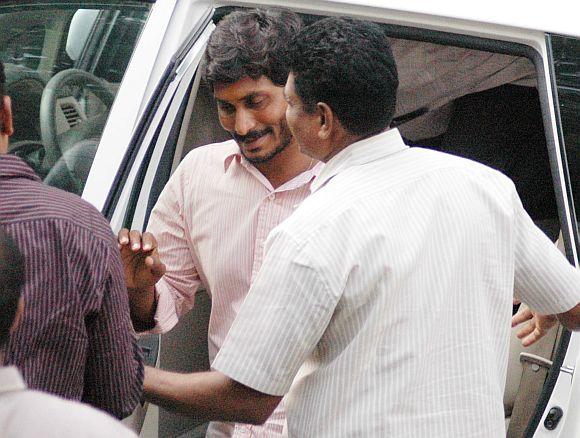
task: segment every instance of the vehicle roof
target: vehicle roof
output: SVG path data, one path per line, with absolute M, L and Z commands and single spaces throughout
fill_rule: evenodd
M 379 9 L 387 11 L 392 10 L 486 23 L 580 37 L 580 2 L 576 0 L 553 0 L 549 2 L 542 2 L 538 0 L 486 0 L 482 1 L 448 0 L 292 0 L 292 7 L 298 9 L 304 8 L 309 9 L 313 8 L 330 11 L 339 10 L 346 6 L 358 6 Z M 255 6 L 259 3 L 267 5 L 289 6 L 289 1 L 263 1 L 239 0 L 235 3 Z

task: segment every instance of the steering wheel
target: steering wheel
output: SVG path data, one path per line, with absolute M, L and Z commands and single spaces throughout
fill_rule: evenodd
M 75 144 L 83 140 L 100 136 L 105 124 L 111 106 L 115 97 L 104 81 L 90 73 L 76 69 L 68 69 L 60 72 L 49 80 L 43 92 L 40 107 L 40 119 L 41 135 L 45 150 L 44 167 L 48 170 L 53 167 L 66 151 Z M 56 119 L 58 99 L 70 96 L 72 86 L 87 89 L 99 99 L 107 109 L 107 111 L 83 121 L 62 134 L 58 135 Z
M 81 195 L 97 150 L 99 139 L 87 139 L 77 143 L 69 149 L 65 151 L 58 161 L 50 170 L 44 179 L 45 184 L 62 189 L 66 191 Z
M 45 154 L 44 146 L 39 141 L 24 140 L 9 144 L 9 153 L 23 159 L 41 178 L 45 175 L 42 171 L 42 165 L 44 161 L 44 152 Z

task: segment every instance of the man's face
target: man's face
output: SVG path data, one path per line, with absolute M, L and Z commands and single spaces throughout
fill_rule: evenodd
M 218 84 L 214 86 L 214 96 L 217 100 L 218 112 L 221 125 L 233 136 L 247 160 L 255 164 L 264 163 L 269 161 L 292 143 L 292 137 L 285 119 L 286 103 L 284 99 L 283 87 L 275 85 L 269 78 L 263 76 L 256 80 L 246 77 L 232 84 L 226 85 Z
M 318 135 L 320 127 L 320 118 L 317 113 L 310 113 L 305 111 L 303 102 L 300 97 L 296 94 L 295 87 L 295 80 L 294 75 L 290 72 L 285 88 L 284 93 L 287 104 L 286 115 L 286 119 L 290 130 L 302 153 L 310 156 L 319 160 L 323 159 L 325 154 L 322 150 L 322 142 Z

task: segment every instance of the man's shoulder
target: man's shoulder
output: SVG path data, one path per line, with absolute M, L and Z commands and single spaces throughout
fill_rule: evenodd
M 404 189 L 410 186 L 419 188 L 432 187 L 438 187 L 444 191 L 469 187 L 473 189 L 478 186 L 485 187 L 493 185 L 497 190 L 510 194 L 516 189 L 510 178 L 499 171 L 474 160 L 439 151 L 417 147 L 410 147 L 404 154 L 400 154 L 389 160 L 387 171 L 383 171 L 381 162 L 370 163 L 371 169 L 353 169 L 351 174 L 346 175 L 342 185 L 354 184 L 353 178 L 359 177 L 365 180 L 367 185 L 362 184 L 357 188 L 364 191 L 357 196 L 363 198 L 368 195 L 386 190 L 393 193 L 398 189 Z
M 338 202 L 333 189 L 329 190 L 325 187 L 313 193 L 301 202 L 290 216 L 280 223 L 270 235 L 287 236 L 292 240 L 297 248 L 301 248 L 314 237 L 319 239 L 326 235 L 322 230 L 332 231 L 332 224 L 335 223 L 337 217 L 341 215 L 351 207 L 345 203 Z
M 279 232 L 292 236 L 298 246 L 307 241 L 324 237 L 335 238 L 361 219 L 375 214 L 378 197 L 386 204 L 391 203 L 395 209 L 399 202 L 406 202 L 409 198 L 409 190 L 419 199 L 423 196 L 422 188 L 438 189 L 441 196 L 447 196 L 454 190 L 463 190 L 510 206 L 513 197 L 517 195 L 513 182 L 501 172 L 474 161 L 440 152 L 419 148 L 411 148 L 406 156 L 401 155 L 394 164 L 390 164 L 391 171 L 384 171 L 382 162 L 377 161 L 369 164 L 377 168 L 369 169 L 364 166 L 354 166 L 337 175 L 303 201 L 290 217 L 277 227 Z
M 471 192 L 475 196 L 484 196 L 491 200 L 501 202 L 502 199 L 510 203 L 517 194 L 515 185 L 509 177 L 498 170 L 476 161 L 470 159 L 436 151 L 427 151 L 428 155 L 426 160 L 430 160 L 436 155 L 441 165 L 434 164 L 433 177 L 444 180 L 442 184 L 447 190 L 460 192 L 467 191 Z
M 187 166 L 206 164 L 223 164 L 228 157 L 239 152 L 239 148 L 237 144 L 234 140 L 228 140 L 223 142 L 209 144 L 197 147 L 188 152 L 181 162 L 180 166 L 188 165 Z
M 63 399 L 54 395 L 32 390 L 17 391 L 4 397 L 4 402 L 10 406 L 10 415 L 18 429 L 10 432 L 9 436 L 22 437 L 37 434 L 50 437 L 65 436 L 92 437 L 104 436 L 113 437 L 135 437 L 136 435 L 112 417 L 87 405 L 77 402 Z
M 168 187 L 174 190 L 189 192 L 213 185 L 215 182 L 215 178 L 224 173 L 228 157 L 231 157 L 239 152 L 239 148 L 237 144 L 234 140 L 229 140 L 224 142 L 209 144 L 197 147 L 186 154 L 182 160 L 168 183 Z
M 2 221 L 16 221 L 23 226 L 29 222 L 61 223 L 74 229 L 84 229 L 94 234 L 95 238 L 107 239 L 112 232 L 108 222 L 94 206 L 77 195 L 52 187 L 40 182 L 32 181 L 27 181 L 26 187 L 24 187 L 20 196 L 11 203 L 11 209 L 2 209 Z
M 476 178 L 482 177 L 497 179 L 509 184 L 511 180 L 505 175 L 498 170 L 474 160 L 444 152 L 427 149 L 419 147 L 414 147 L 409 150 L 422 158 L 426 171 L 432 170 L 438 170 L 445 171 L 449 170 L 464 171 L 468 174 Z

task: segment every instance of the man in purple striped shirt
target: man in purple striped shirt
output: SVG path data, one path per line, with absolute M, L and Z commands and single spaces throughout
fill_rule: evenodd
M 135 434 L 120 423 L 104 413 L 81 403 L 64 399 L 38 391 L 30 390 L 23 381 L 20 372 L 13 366 L 0 366 L 0 436 L 15 438 L 25 437 L 50 436 L 81 438 L 97 437 L 124 438 L 136 438 Z M 0 226 L 0 363 L 4 354 L 4 348 L 10 332 L 18 326 L 24 311 L 23 301 L 20 296 L 24 281 L 24 262 L 21 253 Z
M 132 332 L 123 269 L 116 240 L 107 222 L 97 210 L 75 195 L 44 185 L 35 173 L 19 157 L 8 155 L 8 139 L 13 130 L 10 98 L 4 94 L 4 66 L 0 64 L 0 223 L 20 248 L 26 260 L 26 281 L 23 292 L 26 309 L 21 324 L 12 335 L 6 352 L 5 365 L 17 365 L 30 388 L 42 390 L 70 399 L 81 400 L 120 418 L 128 416 L 140 400 L 142 388 L 143 368 L 140 349 Z

